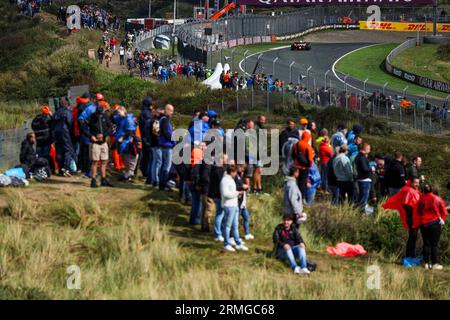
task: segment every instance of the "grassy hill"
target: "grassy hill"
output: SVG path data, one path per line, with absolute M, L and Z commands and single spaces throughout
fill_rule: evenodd
M 450 55 L 448 50 L 442 55 L 439 54 L 441 50 L 446 47 L 448 48 L 450 44 L 446 46 L 442 45 L 428 44 L 422 44 L 422 46 L 410 48 L 406 50 L 394 58 L 392 62 L 393 65 L 418 75 L 445 82 L 450 82 Z
M 137 181 L 134 185 L 118 183 L 118 174 L 111 171 L 116 188 L 109 190 L 91 190 L 86 179 L 79 177 L 68 179 L 55 177 L 42 184 L 33 182 L 27 189 L 0 189 L 0 299 L 250 299 L 447 299 L 450 295 L 450 275 L 448 268 L 450 253 L 450 227 L 445 225 L 439 248 L 447 268 L 440 272 L 426 272 L 420 268 L 406 269 L 397 264 L 404 248 L 406 234 L 396 213 L 380 211 L 376 216 L 364 216 L 348 207 L 334 208 L 328 205 L 328 199 L 319 198 L 316 205 L 307 211 L 310 219 L 302 228 L 309 259 L 317 261 L 319 269 L 309 277 L 294 276 L 287 266 L 273 258 L 271 236 L 274 227 L 280 221 L 282 176 L 264 177 L 264 187 L 268 195 L 250 197 L 251 226 L 257 240 L 248 242 L 249 253 L 226 254 L 212 236 L 188 225 L 189 207 L 179 201 L 176 193 L 162 193 Z M 195 81 L 177 79 L 166 85 L 155 85 L 121 74 L 112 73 L 87 60 L 87 49 L 98 46 L 101 33 L 85 31 L 69 36 L 56 24 L 54 16 L 46 14 L 34 19 L 22 17 L 2 2 L 0 6 L 0 42 L 20 41 L 20 46 L 7 45 L 7 49 L 1 48 L 0 83 L 0 128 L 15 127 L 19 120 L 35 114 L 39 104 L 49 97 L 63 95 L 70 85 L 88 83 L 93 91 L 102 91 L 111 103 L 122 103 L 134 111 L 138 109 L 142 97 L 150 93 L 160 106 L 170 101 L 176 106 L 175 127 L 186 127 L 194 108 L 218 107 L 222 99 L 234 98 L 234 93 L 227 91 L 210 91 Z M 381 153 L 401 150 L 409 157 L 416 153 L 423 157 L 425 176 L 441 189 L 450 180 L 449 137 L 393 132 L 385 122 L 334 108 L 321 111 L 290 102 L 269 116 L 270 128 L 281 128 L 287 118 L 305 115 L 315 119 L 321 127 L 334 128 L 338 122 L 361 123 L 365 126 L 364 138 L 372 144 L 374 152 Z M 326 247 L 341 241 L 363 244 L 370 255 L 352 259 L 328 256 Z M 382 268 L 381 290 L 369 290 L 366 285 L 368 265 Z M 67 290 L 67 267 L 78 265 L 81 271 L 81 290 Z M 232 128 L 240 117 L 256 117 L 258 111 L 243 113 L 224 112 L 221 117 L 224 128 Z

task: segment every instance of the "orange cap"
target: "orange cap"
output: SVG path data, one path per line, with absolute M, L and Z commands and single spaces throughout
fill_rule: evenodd
M 305 118 L 301 118 L 300 120 L 300 124 L 305 125 L 307 125 L 308 124 L 308 120 Z

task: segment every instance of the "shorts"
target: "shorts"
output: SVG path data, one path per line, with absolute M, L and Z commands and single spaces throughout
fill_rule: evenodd
M 108 145 L 106 142 L 102 144 L 92 143 L 90 146 L 90 160 L 93 161 L 108 161 L 109 159 L 109 150 Z

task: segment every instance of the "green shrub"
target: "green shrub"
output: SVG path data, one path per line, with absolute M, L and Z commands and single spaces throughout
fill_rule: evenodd
M 387 256 L 389 255 L 397 257 L 403 256 L 408 233 L 403 227 L 398 214 L 394 211 L 386 211 L 379 207 L 378 215 L 363 215 L 357 210 L 347 206 L 341 207 L 335 207 L 321 203 L 313 208 L 308 220 L 306 227 L 315 235 L 321 237 L 332 245 L 343 241 L 354 244 L 360 244 L 368 251 L 382 252 Z M 447 225 L 442 228 L 441 239 L 439 245 L 439 254 L 441 262 L 448 263 L 450 260 L 450 229 Z M 417 247 L 417 255 L 421 255 L 421 239 L 419 239 Z

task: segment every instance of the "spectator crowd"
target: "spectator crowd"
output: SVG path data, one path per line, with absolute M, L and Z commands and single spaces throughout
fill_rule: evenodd
M 44 180 L 53 174 L 64 176 L 80 175 L 89 179 L 91 188 L 113 187 L 114 183 L 108 179 L 108 172 L 115 172 L 122 183 L 136 183 L 139 170 L 147 185 L 167 193 L 178 187 L 179 199 L 190 206 L 189 224 L 200 225 L 201 231 L 211 234 L 226 252 L 248 251 L 255 237 L 251 232 L 249 198 L 263 195 L 263 174 L 265 167 L 262 161 L 262 151 L 258 149 L 255 155 L 249 147 L 250 140 L 245 140 L 244 155 L 238 155 L 235 133 L 239 130 L 245 133 L 255 132 L 257 139 L 261 130 L 267 129 L 268 117 L 262 114 L 255 119 L 242 118 L 232 130 L 224 130 L 215 110 L 195 112 L 182 140 L 173 141 L 175 106 L 157 107 L 151 97 L 144 98 L 139 116 L 119 105 L 111 106 L 102 94 L 86 93 L 76 99 L 76 105 L 72 106 L 63 98 L 54 114 L 45 104 L 32 123 L 32 131 L 22 143 L 20 158 L 21 166 L 28 177 Z M 441 229 L 445 221 L 448 208 L 422 173 L 423 163 L 419 154 L 408 159 L 399 151 L 389 154 L 374 153 L 370 144 L 366 141 L 363 126 L 356 124 L 349 128 L 341 124 L 333 131 L 319 127 L 313 119 L 302 118 L 297 121 L 289 119 L 279 136 L 279 156 L 281 160 L 281 171 L 284 176 L 282 221 L 273 232 L 274 249 L 277 257 L 288 261 L 295 274 L 309 274 L 316 266 L 307 259 L 306 245 L 301 235 L 301 225 L 308 220 L 307 211 L 314 210 L 313 205 L 317 196 L 328 200 L 335 206 L 350 205 L 363 214 L 373 215 L 377 213 L 385 198 L 389 197 L 383 208 L 397 210 L 408 233 L 405 258 L 415 258 L 417 237 L 420 231 L 423 239 L 423 262 L 427 269 L 442 269 L 437 250 Z M 213 161 L 208 161 L 205 150 L 213 142 L 223 146 L 223 153 L 212 153 Z M 181 156 L 187 156 L 188 162 L 174 162 L 175 146 L 182 143 Z M 230 143 L 234 153 L 228 153 Z M 214 133 L 214 139 L 207 138 Z M 244 232 L 241 237 L 241 224 Z

